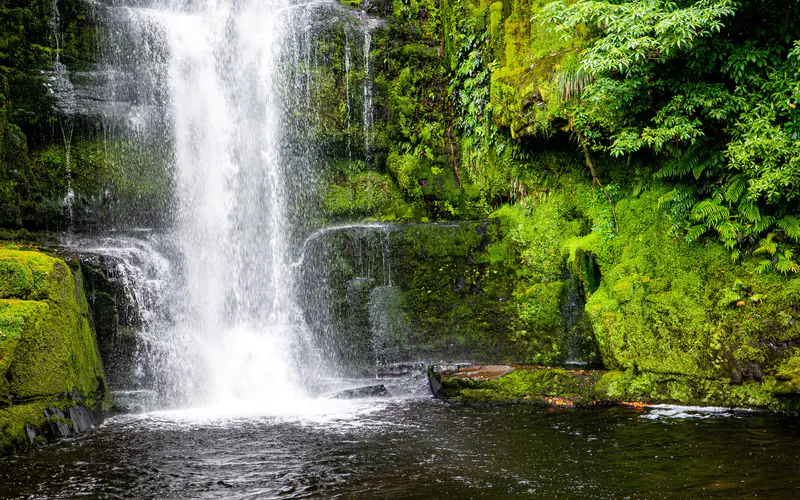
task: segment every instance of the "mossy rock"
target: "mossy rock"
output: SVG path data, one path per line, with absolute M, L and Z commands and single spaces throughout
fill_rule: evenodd
M 94 402 L 88 404 L 84 401 L 79 402 L 69 397 L 62 396 L 49 401 L 34 402 L 10 407 L 0 408 L 0 455 L 23 449 L 31 445 L 37 444 L 59 438 L 73 436 L 101 422 L 102 418 L 102 404 Z
M 78 400 L 90 406 L 104 402 L 108 396 L 99 352 L 90 322 L 88 306 L 83 289 L 82 277 L 79 268 L 71 269 L 65 261 L 39 252 L 0 246 L 0 345 L 0 406 L 11 427 L 5 426 L 18 437 L 20 415 L 25 416 L 25 411 L 14 409 L 21 405 L 52 404 L 54 399 Z M 37 425 L 38 420 L 34 419 L 30 425 Z
M 602 372 L 526 366 L 448 366 L 434 366 L 429 369 L 429 379 L 436 396 L 448 400 L 477 403 L 526 403 L 568 405 L 585 405 L 594 404 L 594 384 L 602 377 Z
M 800 410 L 800 401 L 795 394 L 790 396 L 776 392 L 774 384 L 769 381 L 762 383 L 751 381 L 736 385 L 728 380 L 710 379 L 653 373 L 638 373 L 631 371 L 611 371 L 604 374 L 597 384 L 595 390 L 595 397 L 599 400 L 614 402 L 640 402 L 650 404 L 674 404 L 739 408 L 752 408 L 776 410 Z
M 429 368 L 429 380 L 434 394 L 441 399 L 471 403 L 527 403 L 566 406 L 609 404 L 637 405 L 671 404 L 796 411 L 800 408 L 800 398 L 778 393 L 772 383 L 749 382 L 742 384 L 733 384 L 729 381 L 650 373 L 594 370 L 567 370 L 559 368 L 523 366 L 476 366 L 440 365 Z
M 796 307 L 800 302 L 800 279 L 755 272 L 755 262 L 747 259 L 733 264 L 723 246 L 714 243 L 694 244 L 672 235 L 667 220 L 656 207 L 659 191 L 651 190 L 637 197 L 621 199 L 617 205 L 620 233 L 613 238 L 576 239 L 571 243 L 581 250 L 572 252 L 576 260 L 591 252 L 602 275 L 597 291 L 591 293 L 586 306 L 605 363 L 609 368 L 735 382 L 760 379 L 776 374 L 784 360 L 791 356 L 791 348 L 800 342 L 800 315 Z

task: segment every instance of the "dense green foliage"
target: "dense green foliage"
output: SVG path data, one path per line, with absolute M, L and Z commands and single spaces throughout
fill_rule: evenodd
M 765 2 L 722 0 L 672 2 L 645 0 L 621 1 L 392 2 L 387 35 L 373 54 L 385 61 L 375 83 L 386 124 L 379 126 L 386 171 L 376 162 L 369 167 L 390 174 L 413 209 L 396 218 L 458 219 L 484 216 L 505 203 L 523 202 L 563 171 L 563 164 L 540 158 L 542 140 L 583 151 L 590 175 L 610 204 L 612 224 L 615 199 L 647 186 L 669 186 L 652 208 L 665 210 L 673 236 L 693 241 L 715 234 L 731 251 L 734 262 L 746 253 L 760 256 L 759 272 L 774 270 L 783 274 L 800 270 L 795 254 L 800 234 L 797 199 L 800 68 L 797 19 L 800 12 L 794 3 L 775 0 Z
M 800 67 L 796 3 L 714 0 L 669 2 L 653 0 L 575 1 L 511 0 L 503 1 L 394 1 L 389 8 L 387 38 L 380 39 L 375 53 L 385 61 L 375 80 L 382 121 L 378 126 L 386 162 L 374 161 L 364 166 L 395 182 L 409 209 L 400 218 L 415 220 L 496 217 L 501 228 L 481 257 L 480 275 L 501 277 L 498 288 L 480 291 L 483 301 L 502 289 L 502 332 L 488 326 L 484 336 L 472 336 L 490 348 L 505 347 L 498 359 L 550 363 L 566 360 L 577 342 L 582 353 L 598 352 L 613 372 L 602 386 L 612 401 L 623 398 L 786 407 L 797 386 L 796 278 L 800 232 L 797 176 Z M 405 269 L 414 284 L 404 288 L 404 310 L 421 331 L 450 333 L 458 311 L 476 298 L 451 293 L 462 272 L 454 249 L 445 264 L 433 257 L 431 264 Z M 350 209 L 350 215 L 394 219 L 394 210 Z
M 800 16 L 800 8 L 793 2 L 712 0 L 673 2 L 644 0 L 623 2 L 594 1 L 554 2 L 534 18 L 569 39 L 581 25 L 591 30 L 593 40 L 574 68 L 564 69 L 560 82 L 582 82 L 578 90 L 573 83 L 563 83 L 560 89 L 564 103 L 560 111 L 592 151 L 617 157 L 646 158 L 647 164 L 656 165 L 651 177 L 671 181 L 673 188 L 661 198 L 660 204 L 670 210 L 675 231 L 693 242 L 706 233 L 715 233 L 737 260 L 744 251 L 764 255 L 759 271 L 773 268 L 782 273 L 800 271 L 794 259 L 795 244 L 800 238 L 798 219 L 798 136 L 800 85 L 800 32 L 794 20 Z

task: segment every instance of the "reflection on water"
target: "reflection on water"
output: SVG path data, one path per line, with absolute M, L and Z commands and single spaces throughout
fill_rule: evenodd
M 726 498 L 759 495 L 787 498 L 795 496 L 800 485 L 800 426 L 794 418 L 760 413 L 736 413 L 664 407 L 641 411 L 625 408 L 557 409 L 528 406 L 478 407 L 451 405 L 427 399 L 376 402 L 320 400 L 278 410 L 252 408 L 247 414 L 218 410 L 168 412 L 117 416 L 87 435 L 0 461 L 0 492 L 2 497 L 64 497 L 253 498 L 503 498 L 511 496 L 586 498 L 663 498 L 708 496 Z

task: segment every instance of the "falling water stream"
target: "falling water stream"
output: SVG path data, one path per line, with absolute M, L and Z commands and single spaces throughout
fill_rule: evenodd
M 326 3 L 293 4 L 283 0 L 238 2 L 159 2 L 150 6 L 125 8 L 132 32 L 141 34 L 133 43 L 152 43 L 153 38 L 160 40 L 162 59 L 145 70 L 168 86 L 170 96 L 167 103 L 176 185 L 176 211 L 174 228 L 169 236 L 178 249 L 180 273 L 169 342 L 182 346 L 180 367 L 171 374 L 178 406 L 251 405 L 284 406 L 305 398 L 308 380 L 320 377 L 321 360 L 307 335 L 293 296 L 289 248 L 294 234 L 288 207 L 291 183 L 314 168 L 296 152 L 286 115 L 310 86 L 308 74 L 296 74 L 301 61 L 311 60 L 306 11 Z

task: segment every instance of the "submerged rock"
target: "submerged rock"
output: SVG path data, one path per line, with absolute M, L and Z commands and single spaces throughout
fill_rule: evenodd
M 366 386 L 340 391 L 330 396 L 335 399 L 352 399 L 375 398 L 380 398 L 389 397 L 390 393 L 384 385 L 380 384 L 381 385 Z

